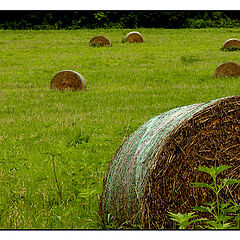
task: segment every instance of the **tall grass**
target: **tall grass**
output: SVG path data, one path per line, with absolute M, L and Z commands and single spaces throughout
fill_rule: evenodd
M 146 121 L 163 112 L 179 106 L 202 102 L 221 97 L 239 94 L 240 82 L 237 78 L 214 79 L 213 74 L 217 66 L 226 61 L 240 62 L 239 52 L 220 52 L 221 44 L 228 38 L 239 38 L 240 31 L 230 29 L 173 30 L 159 29 L 135 29 L 143 35 L 145 42 L 140 44 L 128 44 L 120 41 L 131 29 L 117 30 L 95 29 L 97 30 L 53 31 L 0 31 L 0 98 L 1 102 L 0 117 L 0 229 L 59 229 L 96 229 L 102 227 L 98 214 L 98 203 L 102 188 L 102 181 L 112 156 L 125 138 Z M 71 69 L 82 74 L 87 82 L 87 91 L 65 92 L 51 91 L 49 87 L 51 79 L 59 70 Z M 104 35 L 110 38 L 113 46 L 95 48 L 89 46 L 89 40 L 96 35 Z

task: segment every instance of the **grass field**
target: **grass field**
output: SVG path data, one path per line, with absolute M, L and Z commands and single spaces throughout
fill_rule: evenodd
M 151 118 L 175 107 L 208 101 L 212 99 L 240 94 L 240 82 L 239 78 L 214 78 L 213 74 L 217 66 L 226 61 L 240 62 L 239 52 L 226 52 L 220 51 L 223 42 L 230 38 L 240 38 L 240 29 L 186 29 L 178 30 L 156 29 L 138 29 L 146 42 L 139 44 L 129 44 L 121 42 L 130 29 L 116 30 L 94 29 L 96 30 L 56 31 L 0 31 L 0 97 L 1 101 L 0 120 L 0 229 L 102 229 L 98 213 L 98 204 L 102 189 L 102 180 L 107 170 L 108 164 L 121 143 L 136 129 Z M 67 92 L 52 91 L 49 87 L 51 79 L 58 71 L 68 69 L 76 71 L 86 78 L 87 91 Z M 111 39 L 113 47 L 89 47 L 89 40 L 96 35 L 105 35 Z

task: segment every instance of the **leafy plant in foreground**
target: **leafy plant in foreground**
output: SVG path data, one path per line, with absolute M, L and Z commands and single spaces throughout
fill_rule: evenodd
M 171 218 L 170 219 L 176 222 L 176 223 L 179 227 L 179 229 L 186 229 L 190 224 L 200 221 L 209 220 L 205 218 L 193 219 L 191 219 L 198 216 L 196 215 L 192 215 L 196 213 L 195 212 L 191 212 L 186 214 L 182 214 L 180 213 L 176 214 L 169 212 L 168 213 Z
M 195 211 L 187 214 L 180 214 L 182 213 L 175 214 L 169 211 L 168 214 L 171 218 L 170 219 L 176 222 L 180 229 L 185 229 L 195 222 L 200 221 L 205 221 L 204 225 L 199 227 L 207 229 L 239 229 L 239 225 L 240 217 L 239 215 L 240 211 L 240 204 L 234 202 L 230 200 L 225 202 L 220 202 L 219 197 L 220 191 L 224 188 L 229 185 L 240 183 L 240 180 L 236 179 L 223 179 L 219 178 L 217 182 L 218 175 L 222 172 L 232 167 L 231 166 L 221 165 L 223 166 L 207 168 L 209 167 L 199 167 L 198 170 L 207 174 L 211 176 L 212 180 L 212 184 L 197 182 L 192 184 L 193 187 L 205 187 L 213 191 L 216 197 L 216 201 L 206 203 L 200 206 L 193 207 L 193 210 L 199 212 L 205 212 L 210 214 L 210 218 L 196 218 Z

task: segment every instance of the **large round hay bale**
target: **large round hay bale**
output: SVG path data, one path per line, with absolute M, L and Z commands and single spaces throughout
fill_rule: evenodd
M 142 43 L 143 41 L 143 39 L 142 35 L 138 32 L 129 32 L 126 36 L 125 38 L 125 42 L 134 43 Z
M 240 178 L 240 95 L 214 100 L 209 102 L 180 107 L 161 114 L 151 119 L 134 132 L 122 145 L 117 151 L 110 164 L 103 184 L 103 191 L 100 202 L 100 214 L 106 226 L 111 221 L 118 226 L 124 223 L 138 224 L 145 229 L 172 228 L 172 222 L 167 216 L 167 211 L 186 213 L 192 212 L 191 207 L 213 200 L 214 196 L 208 188 L 192 188 L 190 183 L 211 181 L 209 176 L 197 170 L 197 166 L 218 166 L 223 164 L 233 166 L 229 170 L 225 171 L 224 178 Z M 238 203 L 240 196 L 240 188 L 233 185 L 221 192 L 220 201 L 222 197 L 226 199 L 231 198 Z
M 240 40 L 236 39 L 229 39 L 223 43 L 222 49 L 225 50 L 223 49 L 228 49 L 229 47 L 229 51 L 230 50 L 234 48 L 238 49 L 239 48 L 240 50 Z
M 111 46 L 112 44 L 109 38 L 108 38 L 104 36 L 96 36 L 92 38 L 89 43 L 90 46 Z
M 82 90 L 86 88 L 86 82 L 83 76 L 80 74 L 74 71 L 70 70 L 65 70 L 58 72 L 52 79 L 50 84 L 50 88 L 53 89 L 57 89 L 62 91 L 66 90 L 70 90 L 74 91 L 78 90 Z
M 240 76 L 240 65 L 236 63 L 232 62 L 226 62 L 222 64 L 217 67 L 214 73 L 214 76 L 217 77 L 236 77 Z

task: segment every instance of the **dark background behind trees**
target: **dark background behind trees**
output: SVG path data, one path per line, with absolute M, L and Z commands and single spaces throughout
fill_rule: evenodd
M 150 11 L 123 11 L 117 10 L 119 11 L 0 11 L 0 29 L 70 29 L 93 28 L 138 28 L 142 27 L 149 28 L 195 28 L 218 27 L 240 27 L 240 11 L 156 11 L 158 10 Z

